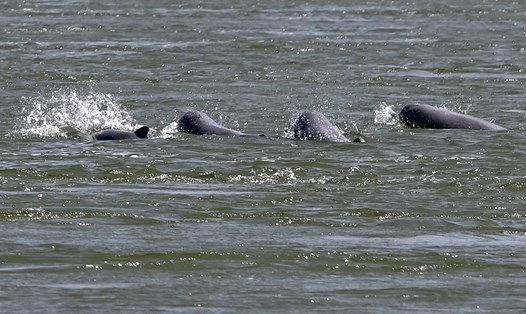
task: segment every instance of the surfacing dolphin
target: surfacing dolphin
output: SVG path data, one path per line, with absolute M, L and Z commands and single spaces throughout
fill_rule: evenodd
M 92 135 L 92 139 L 97 140 L 113 140 L 136 139 L 144 139 L 148 138 L 149 126 L 144 126 L 133 132 L 121 130 L 103 130 Z
M 221 125 L 216 122 L 206 114 L 202 112 L 198 111 L 187 111 L 178 121 L 178 130 L 185 133 L 197 135 L 219 135 L 240 136 L 245 135 L 244 133 L 225 127 Z
M 446 109 L 436 107 L 425 104 L 411 104 L 404 107 L 399 114 L 400 120 L 408 126 L 414 128 L 454 129 L 488 130 L 507 130 L 500 126 L 476 117 L 471 116 L 450 111 Z
M 346 138 L 340 129 L 339 129 L 328 120 L 325 115 L 318 111 L 305 111 L 299 115 L 292 127 L 295 139 L 304 140 L 315 140 L 333 142 L 351 142 L 347 137 Z M 358 137 L 352 141 L 353 142 L 363 142 L 362 137 Z

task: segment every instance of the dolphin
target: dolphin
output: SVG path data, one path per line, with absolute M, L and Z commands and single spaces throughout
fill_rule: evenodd
M 351 142 L 351 140 L 344 136 L 341 130 L 334 125 L 319 111 L 306 111 L 301 113 L 294 123 L 292 127 L 294 134 L 294 138 L 300 140 L 315 140 L 333 142 Z M 363 142 L 363 138 L 359 137 L 353 140 L 353 142 Z
M 404 106 L 399 114 L 400 120 L 408 126 L 414 128 L 454 129 L 488 130 L 507 130 L 500 126 L 476 117 L 454 112 L 449 110 L 432 106 L 425 104 L 412 104 Z
M 198 111 L 187 111 L 178 121 L 178 130 L 185 133 L 197 135 L 222 135 L 237 136 L 241 136 L 245 135 L 244 133 L 225 127 L 221 125 L 216 122 L 206 114 L 202 112 Z
M 107 130 L 103 130 L 92 135 L 92 139 L 97 140 L 113 140 L 136 139 L 144 139 L 148 138 L 149 126 L 144 126 L 133 132 L 121 130 L 113 130 L 111 129 Z

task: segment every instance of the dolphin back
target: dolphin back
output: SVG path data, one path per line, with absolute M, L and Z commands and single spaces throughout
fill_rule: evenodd
M 399 114 L 399 117 L 402 122 L 409 127 L 414 128 L 454 129 L 488 130 L 507 130 L 500 126 L 479 118 L 459 113 L 453 112 L 449 110 L 432 106 L 425 104 L 412 104 L 404 107 Z
M 121 130 L 104 130 L 96 133 L 92 136 L 94 140 L 113 140 L 136 139 L 143 139 L 148 138 L 147 135 L 149 131 L 149 127 L 144 126 L 133 132 Z
M 220 135 L 239 136 L 244 135 L 244 133 L 225 127 L 216 122 L 212 119 L 206 114 L 202 112 L 198 111 L 187 111 L 178 121 L 178 128 L 180 132 L 196 135 Z
M 294 133 L 294 138 L 301 140 L 314 140 L 336 142 L 349 142 L 349 141 L 338 128 L 329 121 L 321 112 L 315 111 L 306 111 L 301 113 L 293 125 L 292 129 Z

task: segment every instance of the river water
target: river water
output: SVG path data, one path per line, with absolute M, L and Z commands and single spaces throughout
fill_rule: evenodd
M 525 105 L 526 59 L 526 3 L 521 1 L 335 1 L 200 1 L 7 1 L 3 1 L 0 16 L 0 233 L 0 310 L 7 313 L 22 312 L 302 312 L 519 312 L 526 307 L 526 109 Z M 505 132 L 453 130 L 413 130 L 403 127 L 394 117 L 406 103 L 426 103 L 483 118 L 508 128 Z M 366 143 L 332 143 L 291 140 L 290 125 L 301 111 L 319 109 L 345 133 L 361 133 Z M 177 133 L 176 120 L 189 109 L 199 109 L 226 126 L 263 137 L 197 136 Z M 107 142 L 84 142 L 67 136 L 72 129 L 90 133 L 105 128 L 133 129 L 143 125 L 151 126 L 150 139 Z

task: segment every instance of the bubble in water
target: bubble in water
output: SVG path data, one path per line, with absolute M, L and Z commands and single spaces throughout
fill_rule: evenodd
M 80 93 L 74 90 L 53 92 L 50 96 L 25 97 L 21 100 L 27 105 L 22 110 L 22 116 L 15 127 L 11 135 L 25 137 L 65 137 L 69 131 L 74 130 L 87 133 L 93 131 L 110 128 L 121 129 L 132 129 L 136 126 L 134 120 L 129 113 L 113 100 L 112 96 L 108 94 L 91 91 L 84 93 Z

